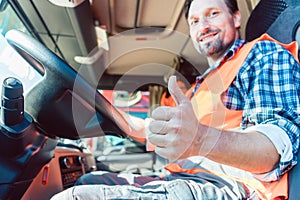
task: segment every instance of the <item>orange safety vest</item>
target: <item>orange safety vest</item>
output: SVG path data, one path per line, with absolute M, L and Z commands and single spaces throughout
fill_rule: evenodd
M 266 34 L 264 34 L 259 38 L 246 44 L 235 54 L 233 58 L 223 64 L 217 69 L 210 73 L 204 80 L 191 100 L 195 113 L 198 118 L 200 123 L 215 128 L 226 130 L 240 127 L 240 123 L 242 119 L 242 110 L 230 110 L 225 107 L 221 99 L 221 94 L 227 91 L 228 88 L 235 78 L 243 63 L 253 46 L 259 41 L 264 40 L 271 40 L 278 43 L 290 51 L 295 57 L 297 60 L 298 47 L 296 42 L 287 45 L 280 43 Z M 235 177 L 230 177 L 239 181 L 252 186 L 258 193 L 261 199 L 275 199 L 281 197 L 288 198 L 288 185 L 287 172 L 280 180 L 270 183 L 263 183 L 259 181 L 242 179 Z M 202 172 L 203 170 L 195 168 L 191 169 L 184 169 L 177 163 L 173 163 L 165 167 L 169 172 L 179 172 L 192 173 Z M 219 173 L 215 175 L 221 175 Z M 224 173 L 223 176 L 227 176 Z
M 167 96 L 167 92 L 164 92 L 161 97 L 160 102 L 160 106 L 166 106 L 175 107 L 176 105 L 176 104 L 173 99 L 171 95 Z M 177 84 L 183 93 L 186 93 L 187 91 L 186 85 L 181 81 L 177 81 Z

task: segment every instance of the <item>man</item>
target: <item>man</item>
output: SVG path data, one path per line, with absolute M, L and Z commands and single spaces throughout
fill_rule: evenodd
M 63 197 L 89 199 L 121 198 L 126 199 L 252 199 L 274 199 L 280 197 L 287 198 L 287 183 L 286 174 L 296 163 L 296 154 L 298 150 L 300 127 L 300 101 L 299 97 L 300 89 L 299 81 L 300 77 L 300 66 L 290 52 L 265 35 L 257 41 L 245 44 L 239 37 L 239 29 L 241 22 L 241 17 L 235 0 L 192 0 L 186 2 L 189 9 L 187 18 L 190 28 L 190 33 L 196 49 L 202 54 L 207 56 L 210 66 L 207 72 L 197 79 L 195 86 L 187 95 L 183 94 L 176 84 L 176 79 L 172 76 L 169 81 L 168 89 L 177 105 L 176 107 L 159 107 L 153 111 L 149 129 L 148 140 L 156 146 L 155 152 L 173 162 L 165 168 L 172 173 L 162 178 L 136 177 L 130 181 L 118 175 L 104 175 L 101 184 L 106 180 L 112 185 L 118 186 L 96 185 L 90 185 L 76 186 L 57 195 L 54 199 L 59 199 Z

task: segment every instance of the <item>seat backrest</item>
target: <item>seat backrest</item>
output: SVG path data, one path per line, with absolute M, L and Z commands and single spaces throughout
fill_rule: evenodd
M 293 41 L 298 41 L 298 44 L 300 44 L 300 0 L 261 0 L 254 9 L 249 18 L 246 27 L 246 40 L 250 41 L 258 37 L 263 33 L 267 33 L 274 38 L 283 43 L 289 43 Z
M 289 200 L 299 200 L 300 198 L 300 163 L 299 165 L 300 159 L 300 153 L 298 153 L 298 163 L 292 170 L 289 174 Z
M 246 27 L 246 40 L 251 41 L 259 36 L 264 33 L 268 33 L 270 36 L 283 43 L 289 43 L 293 41 L 297 41 L 299 46 L 300 42 L 300 0 L 261 0 L 257 5 L 251 14 L 248 20 Z M 289 173 L 289 200 L 300 200 L 300 153 L 298 153 L 298 164 Z M 300 61 L 300 57 L 298 53 L 298 57 Z

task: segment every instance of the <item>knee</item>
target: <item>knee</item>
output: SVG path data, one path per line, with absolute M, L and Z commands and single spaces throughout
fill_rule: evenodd
M 105 174 L 109 172 L 102 171 L 98 171 L 96 172 L 88 173 L 83 175 L 76 181 L 74 185 L 83 185 L 100 184 L 104 184 L 105 182 L 105 177 L 103 177 L 103 174 Z
M 92 185 L 83 185 L 79 186 L 75 186 L 67 189 L 51 197 L 51 200 L 57 200 L 66 199 L 70 200 L 87 199 L 103 199 L 107 198 L 104 195 L 104 190 L 100 187 L 102 186 Z
M 85 174 L 80 177 L 75 183 L 74 185 L 85 185 L 90 184 L 92 177 L 91 179 L 92 175 L 88 173 L 89 174 Z

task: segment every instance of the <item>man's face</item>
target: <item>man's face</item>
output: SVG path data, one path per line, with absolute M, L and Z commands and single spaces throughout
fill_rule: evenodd
M 238 29 L 240 26 L 240 13 L 231 14 L 227 6 L 223 0 L 194 0 L 191 5 L 189 12 L 188 18 L 188 22 L 190 27 L 190 34 L 193 41 L 194 45 L 198 51 L 202 54 L 215 60 L 219 59 L 225 52 L 234 42 L 239 36 Z

